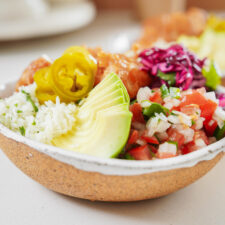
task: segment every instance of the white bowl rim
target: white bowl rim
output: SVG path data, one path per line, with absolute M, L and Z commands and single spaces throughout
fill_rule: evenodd
M 0 123 L 0 133 L 6 137 L 29 146 L 34 149 L 64 163 L 74 166 L 75 168 L 90 172 L 98 172 L 102 174 L 111 175 L 137 175 L 160 171 L 182 168 L 191 167 L 202 161 L 206 160 L 210 160 L 223 151 L 225 152 L 225 138 L 222 139 L 214 143 L 196 151 L 188 154 L 166 159 L 147 160 L 141 161 L 132 160 L 112 159 L 106 159 L 79 153 L 59 148 L 32 140 L 14 132 L 6 127 Z M 16 81 L 1 85 L 0 94 L 6 90 L 8 86 L 12 86 Z M 225 92 L 225 88 L 221 86 L 217 90 Z M 29 153 L 29 157 L 33 157 L 31 153 Z

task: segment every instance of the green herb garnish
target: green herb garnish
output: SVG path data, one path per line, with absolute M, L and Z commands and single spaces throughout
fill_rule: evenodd
M 37 122 L 33 121 L 32 125 L 36 125 L 36 123 Z
M 137 100 L 135 99 L 131 101 L 130 100 L 130 105 L 134 105 L 133 104 L 137 103 Z
M 203 75 L 206 79 L 206 86 L 213 89 L 217 89 L 216 88 L 221 82 L 221 78 L 216 68 L 214 63 L 212 62 L 211 61 L 210 67 L 208 71 L 204 68 L 202 69 L 202 73 Z
M 124 156 L 125 159 L 130 160 L 134 160 L 134 156 L 133 158 L 129 153 L 126 153 Z
M 22 125 L 22 127 L 19 127 L 20 132 L 22 136 L 25 136 L 25 129 Z
M 167 81 L 168 85 L 171 86 L 175 84 L 176 82 L 176 77 L 175 73 L 164 73 L 159 70 L 158 71 L 157 76 L 162 79 L 162 80 Z
M 17 110 L 17 113 L 22 113 L 22 111 L 21 110 Z
M 35 112 L 38 112 L 38 108 L 35 104 L 31 98 L 30 94 L 26 92 L 23 90 L 22 89 L 22 93 L 26 95 L 26 100 L 30 102 L 33 107 Z
M 160 88 L 160 89 L 162 96 L 163 99 L 169 96 L 173 98 L 179 99 L 181 97 L 180 93 L 180 89 L 175 87 L 172 87 L 168 88 L 164 83 Z
M 157 103 L 154 103 L 153 101 L 149 107 L 145 108 L 144 107 L 143 114 L 149 118 L 155 115 L 155 113 L 164 113 L 162 114 L 167 115 L 169 112 L 169 110 L 161 105 Z
M 215 136 L 217 140 L 219 140 L 224 137 L 225 131 L 225 122 L 222 128 L 218 128 L 220 127 L 218 125 L 216 129 L 214 132 L 214 136 Z
M 169 96 L 169 91 L 168 87 L 164 84 L 160 87 L 161 95 L 162 93 L 162 98 L 165 98 Z

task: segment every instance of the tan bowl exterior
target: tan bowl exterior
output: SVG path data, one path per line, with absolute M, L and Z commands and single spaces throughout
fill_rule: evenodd
M 178 190 L 192 183 L 208 172 L 222 158 L 223 154 L 222 152 L 213 159 L 208 161 L 203 161 L 192 167 L 164 171 L 132 176 L 118 176 L 106 175 L 94 172 L 87 172 L 56 160 L 24 144 L 8 138 L 0 134 L 0 147 L 14 164 L 26 174 L 44 186 L 54 191 L 67 195 L 85 199 L 101 201 L 134 201 L 154 198 L 166 195 Z

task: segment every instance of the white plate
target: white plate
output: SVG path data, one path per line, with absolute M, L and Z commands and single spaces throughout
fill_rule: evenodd
M 89 1 L 83 1 L 72 4 L 68 4 L 57 6 L 53 6 L 50 11 L 40 18 L 35 18 L 25 19 L 17 21 L 4 21 L 0 22 L 0 41 L 6 41 L 24 39 L 51 35 L 58 34 L 71 31 L 77 29 L 86 25 L 94 19 L 96 12 L 95 8 L 93 3 Z

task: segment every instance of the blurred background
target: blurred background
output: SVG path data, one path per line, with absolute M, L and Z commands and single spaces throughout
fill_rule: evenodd
M 123 10 L 131 13 L 133 19 L 140 20 L 163 13 L 168 13 L 178 11 L 184 11 L 191 7 L 199 7 L 206 10 L 216 12 L 223 12 L 225 8 L 224 0 L 216 0 L 212 1 L 200 0 L 197 1 L 193 0 L 156 0 L 158 1 L 150 0 L 107 0 L 0 0 L 0 26 L 1 30 L 0 35 L 0 41 L 4 41 L 15 40 L 45 36 L 68 32 L 74 30 L 75 30 L 88 24 L 92 21 L 103 11 L 119 11 Z
M 91 47 L 101 46 L 104 50 L 112 52 L 124 52 L 129 49 L 136 39 L 140 38 L 142 32 L 146 27 L 141 27 L 142 21 L 160 14 L 176 12 L 178 11 L 183 12 L 192 7 L 199 7 L 205 10 L 224 16 L 225 10 L 224 0 L 215 0 L 213 1 L 201 0 L 124 0 L 29 0 L 0 0 L 0 70 L 10 75 L 4 78 L 9 80 L 20 75 L 22 71 L 30 61 L 45 53 L 54 59 L 58 56 L 70 45 L 80 45 L 84 44 Z M 8 66 L 13 62 L 14 66 Z M 198 18 L 195 23 L 199 23 Z M 184 27 L 185 30 L 185 25 L 180 24 Z

